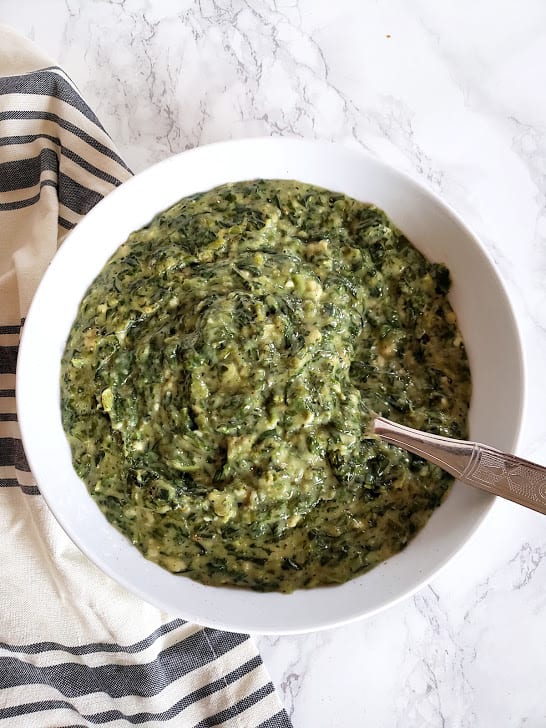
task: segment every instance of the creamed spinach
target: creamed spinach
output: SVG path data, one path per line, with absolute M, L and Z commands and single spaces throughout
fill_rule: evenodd
M 167 569 L 206 583 L 279 591 L 344 582 L 402 549 L 443 499 L 451 480 L 440 469 L 369 434 L 374 413 L 438 434 L 465 438 L 471 379 L 464 347 L 447 295 L 450 283 L 446 267 L 426 261 L 379 208 L 300 182 L 261 180 L 226 185 L 181 200 L 131 236 L 114 254 L 85 295 L 70 334 L 62 363 L 62 415 L 76 470 L 107 518 L 149 558 Z

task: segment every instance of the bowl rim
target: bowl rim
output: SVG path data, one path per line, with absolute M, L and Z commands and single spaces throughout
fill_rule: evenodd
M 335 149 L 357 156 L 383 168 L 390 174 L 401 179 L 442 210 L 472 241 L 486 259 L 505 298 L 516 349 L 514 353 L 517 361 L 520 393 L 518 411 L 514 418 L 512 451 L 516 451 L 520 443 L 527 399 L 527 368 L 521 333 L 512 298 L 491 254 L 478 237 L 455 210 L 423 182 L 414 178 L 411 174 L 392 165 L 367 151 L 338 142 L 304 139 L 288 136 L 272 137 L 262 136 L 216 142 L 199 146 L 168 157 L 138 173 L 109 193 L 105 199 L 111 200 L 134 184 L 140 184 L 140 178 L 151 170 L 172 165 L 178 158 L 202 154 L 203 150 L 210 152 L 228 147 L 250 147 L 304 145 L 317 152 L 321 149 Z M 188 611 L 183 617 L 208 627 L 234 632 L 277 635 L 303 634 L 341 626 L 375 615 L 408 599 L 437 577 L 448 565 L 456 555 L 466 548 L 493 508 L 496 498 L 488 495 L 466 538 L 447 552 L 436 565 L 416 580 L 412 587 L 403 589 L 399 595 L 363 612 L 344 618 L 312 623 L 307 627 L 254 629 L 244 625 L 223 622 L 221 616 L 217 619 L 202 618 Z M 16 397 L 17 414 L 23 445 L 31 471 L 34 474 L 34 454 L 32 446 L 28 447 L 29 439 L 27 424 L 32 415 L 32 407 L 24 395 L 24 384 L 34 365 L 27 352 L 30 348 L 29 342 L 40 301 L 40 292 L 46 288 L 52 270 L 61 265 L 72 244 L 73 231 L 71 231 L 57 252 L 41 280 L 32 301 L 22 329 L 16 373 L 16 393 L 23 393 Z M 81 543 L 78 531 L 60 517 L 46 487 L 42 495 L 54 517 L 71 540 L 93 564 L 130 592 L 170 613 L 176 613 L 171 603 L 156 597 L 151 601 L 150 595 L 136 583 L 113 568 L 96 553 L 90 553 Z M 92 215 L 103 203 L 102 199 L 87 215 Z

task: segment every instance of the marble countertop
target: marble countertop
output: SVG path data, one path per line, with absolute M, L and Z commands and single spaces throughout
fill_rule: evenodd
M 457 210 L 488 247 L 513 298 L 524 339 L 528 377 L 527 407 L 519 453 L 546 464 L 546 298 L 546 4 L 541 0 L 463 0 L 457 4 L 427 0 L 239 0 L 109 0 L 90 2 L 83 0 L 0 0 L 0 19 L 31 38 L 61 64 L 78 85 L 134 171 L 195 145 L 229 138 L 282 134 L 331 140 L 367 150 L 405 170 L 438 193 Z M 498 502 L 477 535 L 432 584 L 410 599 L 371 619 L 330 631 L 302 636 L 258 638 L 263 657 L 297 728 L 353 727 L 544 728 L 546 721 L 546 520 L 508 502 Z

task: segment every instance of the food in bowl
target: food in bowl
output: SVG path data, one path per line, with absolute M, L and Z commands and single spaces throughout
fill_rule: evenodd
M 443 265 L 428 262 L 378 208 L 321 188 L 282 179 L 232 183 L 183 199 L 127 238 L 86 292 L 69 336 L 62 363 L 62 418 L 72 451 L 74 467 L 109 520 L 153 562 L 204 583 L 282 592 L 347 581 L 402 549 L 441 502 L 452 480 L 438 468 L 369 435 L 368 425 L 376 413 L 437 434 L 466 437 L 471 378 L 464 346 L 448 297 L 449 273 Z

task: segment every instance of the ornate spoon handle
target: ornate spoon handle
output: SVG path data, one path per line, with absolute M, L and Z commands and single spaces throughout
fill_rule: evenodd
M 403 448 L 439 466 L 464 483 L 507 499 L 542 513 L 546 515 L 546 468 L 482 444 L 452 439 L 427 433 L 397 424 L 380 416 L 374 419 L 373 431 L 385 441 Z

